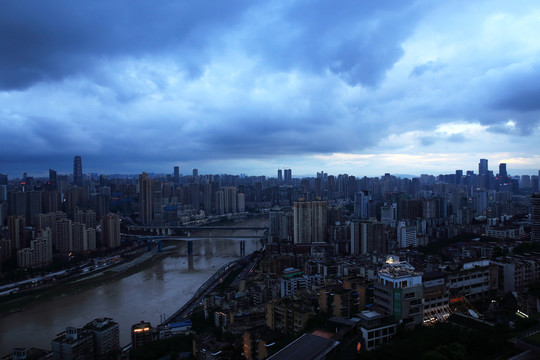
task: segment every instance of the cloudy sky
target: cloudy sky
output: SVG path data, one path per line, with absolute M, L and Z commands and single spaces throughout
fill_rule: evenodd
M 486 158 L 496 174 L 498 162 L 506 162 L 510 174 L 532 173 L 540 168 L 540 4 L 536 1 L 318 1 L 314 0 L 258 1 L 249 0 L 205 1 L 144 1 L 140 0 L 48 1 L 5 0 L 0 2 L 0 172 L 18 178 L 25 172 L 38 177 L 52 168 L 61 173 L 71 172 L 73 155 L 82 155 L 84 172 L 115 173 L 170 172 L 176 164 L 185 175 L 197 167 L 200 173 L 227 173 L 274 176 L 278 168 L 291 168 L 296 175 L 314 175 L 318 171 L 374 176 L 389 172 L 399 174 L 450 173 L 457 169 L 477 171 L 479 158 Z

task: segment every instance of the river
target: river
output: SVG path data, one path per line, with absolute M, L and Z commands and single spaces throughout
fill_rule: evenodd
M 73 294 L 63 294 L 51 299 L 43 300 L 35 303 L 24 310 L 0 317 L 0 355 L 7 355 L 16 347 L 34 347 L 49 350 L 55 335 L 65 330 L 68 326 L 81 327 L 96 318 L 109 317 L 120 324 L 120 346 L 127 345 L 130 341 L 130 327 L 142 320 L 151 322 L 152 326 L 161 323 L 162 316 L 169 317 L 189 300 L 199 287 L 216 271 L 223 265 L 238 258 L 240 250 L 238 239 L 230 239 L 206 239 L 194 240 L 193 267 L 187 256 L 187 247 L 185 242 L 178 242 L 177 251 L 136 273 L 107 284 L 92 288 Z M 261 247 L 258 239 L 245 239 L 247 255 Z

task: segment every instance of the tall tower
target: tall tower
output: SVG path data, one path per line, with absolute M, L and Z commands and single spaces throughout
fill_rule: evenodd
M 54 170 L 53 169 L 49 169 L 49 180 L 50 188 L 55 189 L 57 188 L 57 172 Z
M 488 173 L 488 160 L 486 159 L 480 159 L 479 168 L 479 175 L 487 175 Z
M 278 169 L 277 173 L 277 177 L 278 183 L 282 183 L 283 181 L 283 174 L 281 169 Z
M 499 177 L 502 178 L 506 179 L 508 175 L 507 176 L 506 163 L 500 163 L 499 166 Z
M 139 189 L 140 195 L 139 199 L 140 215 L 140 221 L 144 224 L 150 224 L 153 219 L 152 213 L 153 205 L 153 182 L 146 172 L 143 172 L 139 177 Z
M 82 161 L 81 156 L 76 156 L 74 157 L 73 168 L 73 184 L 76 186 L 82 186 L 83 184 Z
M 174 166 L 174 184 L 179 184 L 179 168 L 178 166 Z
M 284 179 L 285 183 L 290 183 L 292 179 L 292 170 L 290 169 L 285 169 L 284 172 Z

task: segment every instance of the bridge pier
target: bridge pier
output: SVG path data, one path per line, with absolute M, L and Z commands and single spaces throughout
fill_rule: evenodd
M 188 249 L 188 256 L 191 255 L 193 255 L 193 240 L 189 240 L 187 241 Z
M 245 256 L 245 242 L 246 244 L 245 240 L 241 240 L 240 243 L 240 255 L 241 257 Z

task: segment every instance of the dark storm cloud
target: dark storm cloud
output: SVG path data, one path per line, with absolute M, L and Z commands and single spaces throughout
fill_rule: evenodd
M 492 102 L 493 109 L 502 110 L 509 110 L 521 113 L 526 113 L 540 110 L 540 64 L 535 65 L 524 69 L 519 69 L 515 71 L 508 71 L 505 75 L 498 83 L 493 95 Z
M 156 2 L 115 0 L 109 1 L 42 1 L 29 3 L 22 1 L 3 1 L 0 5 L 0 86 L 5 89 L 21 89 L 40 81 L 54 81 L 75 73 L 87 72 L 99 60 L 123 56 L 141 56 L 152 53 L 173 54 L 191 76 L 199 76 L 209 55 L 205 52 L 226 32 L 242 25 L 244 21 L 261 22 L 267 24 L 247 35 L 249 43 L 240 44 L 255 54 L 262 54 L 267 62 L 282 68 L 310 68 L 317 73 L 328 69 L 353 86 L 359 84 L 374 86 L 382 79 L 385 73 L 403 54 L 401 43 L 412 31 L 418 11 L 409 1 L 387 1 L 371 2 L 343 1 L 337 6 L 333 1 L 311 1 L 285 2 L 277 9 L 248 18 L 250 7 L 256 3 L 248 1 L 162 1 Z M 265 16 L 278 16 L 276 21 L 266 22 Z
M 422 1 L 336 1 L 310 0 L 258 2 L 245 0 L 221 1 L 48 1 L 0 1 L 0 164 L 40 164 L 41 159 L 61 158 L 58 166 L 44 161 L 41 167 L 70 171 L 73 155 L 82 155 L 86 169 L 135 172 L 173 163 L 240 160 L 269 161 L 292 157 L 313 163 L 313 155 L 340 158 L 336 155 L 383 151 L 409 152 L 430 146 L 430 151 L 486 151 L 483 140 L 506 134 L 535 134 L 538 123 L 540 84 L 539 67 L 523 65 L 524 58 L 533 63 L 540 47 L 534 40 L 538 21 L 528 17 L 538 5 L 533 4 L 514 15 L 503 0 L 497 3 L 502 9 L 493 12 L 491 2 L 446 4 Z M 519 36 L 527 44 L 514 42 L 513 24 L 520 24 Z M 501 27 L 510 30 L 493 35 Z M 472 128 L 478 139 L 467 132 Z
M 509 67 L 499 72 L 491 78 L 489 78 L 482 84 L 486 100 L 486 107 L 479 117 L 481 121 L 489 126 L 488 130 L 492 132 L 529 136 L 540 123 L 540 63 L 536 63 L 529 65 L 520 64 Z
M 72 74 L 86 72 L 94 65 L 96 60 L 120 56 L 140 56 L 158 51 L 177 51 L 185 61 L 187 70 L 195 74 L 200 73 L 201 58 L 195 60 L 191 58 L 191 51 L 205 46 L 214 33 L 234 22 L 249 5 L 249 1 L 169 1 L 148 2 L 144 1 L 111 0 L 107 1 L 0 1 L 0 87 L 6 89 L 21 89 L 40 81 L 58 80 Z
M 362 1 L 340 1 L 338 5 L 332 1 L 296 1 L 291 6 L 277 9 L 279 21 L 264 22 L 253 35 L 263 41 L 251 41 L 249 47 L 255 54 L 264 56 L 272 65 L 285 69 L 300 68 L 304 70 L 310 69 L 315 72 L 329 70 L 351 85 L 376 86 L 383 79 L 385 74 L 403 54 L 402 43 L 411 33 L 419 17 L 420 9 L 413 1 L 380 1 L 376 2 Z

